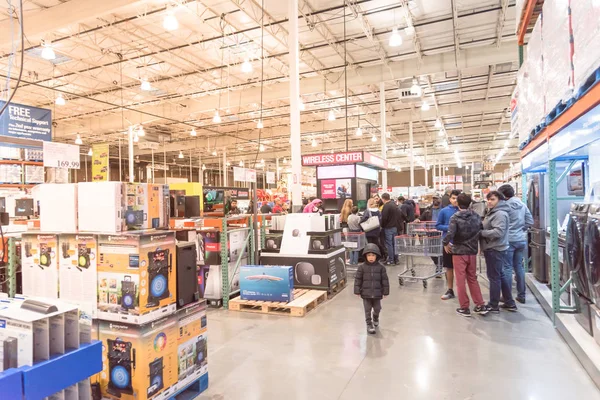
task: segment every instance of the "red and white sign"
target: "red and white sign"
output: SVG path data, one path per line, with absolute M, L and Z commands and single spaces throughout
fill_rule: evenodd
M 364 152 L 364 161 L 362 162 L 373 165 L 382 169 L 387 169 L 388 167 L 388 161 L 381 158 L 370 153 L 366 152 Z
M 325 165 L 346 164 L 350 164 L 359 163 L 364 161 L 362 151 L 358 151 L 356 152 L 349 152 L 330 154 L 316 154 L 306 155 L 302 156 L 302 166 L 318 166 Z
M 321 198 L 324 199 L 335 199 L 336 197 L 336 180 L 321 180 Z

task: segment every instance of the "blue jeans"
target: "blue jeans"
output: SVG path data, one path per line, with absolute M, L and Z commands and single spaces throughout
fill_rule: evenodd
M 487 276 L 489 280 L 490 288 L 490 297 L 489 306 L 493 308 L 498 308 L 501 293 L 507 306 L 512 306 L 516 304 L 512 296 L 512 264 L 508 258 L 509 254 L 508 250 L 500 251 L 490 249 L 484 251 L 484 255 L 487 268 Z
M 358 262 L 359 252 L 357 251 L 351 251 L 350 254 L 350 263 L 351 265 L 355 265 L 359 263 Z
M 525 300 L 526 293 L 525 272 L 523 263 L 524 253 L 527 247 L 527 241 L 520 241 L 518 242 L 510 242 L 508 251 L 509 253 L 509 260 L 512 267 L 514 271 L 516 278 L 517 294 L 517 298 Z
M 397 230 L 396 226 L 391 228 L 385 228 L 384 230 L 385 238 L 385 242 L 388 255 L 387 262 L 394 263 L 396 258 L 395 249 L 395 236 L 397 236 Z

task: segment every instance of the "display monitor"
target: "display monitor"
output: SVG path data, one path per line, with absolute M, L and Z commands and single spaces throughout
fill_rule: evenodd
M 29 217 L 34 215 L 34 199 L 16 199 L 15 204 L 15 217 Z

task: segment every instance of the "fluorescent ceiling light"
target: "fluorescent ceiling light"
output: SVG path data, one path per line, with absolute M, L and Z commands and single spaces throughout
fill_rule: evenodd
M 62 95 L 63 94 L 58 94 L 58 96 L 55 101 L 56 105 L 63 106 L 67 103 L 66 102 Z
M 83 143 L 81 138 L 79 134 L 78 133 L 75 140 L 75 144 L 80 145 L 84 144 Z
M 253 67 L 248 58 L 246 58 L 242 64 L 241 67 L 242 72 L 245 73 L 250 73 L 253 71 Z
M 401 36 L 399 33 L 397 28 L 393 28 L 392 33 L 389 39 L 389 46 L 392 47 L 397 47 L 402 45 L 403 41 Z
M 179 24 L 177 19 L 173 13 L 174 12 L 168 12 L 165 16 L 163 20 L 163 28 L 168 31 L 173 31 L 178 29 L 179 28 Z
M 214 122 L 212 123 L 221 123 L 221 121 L 222 121 L 220 116 L 218 110 L 216 110 L 212 121 Z

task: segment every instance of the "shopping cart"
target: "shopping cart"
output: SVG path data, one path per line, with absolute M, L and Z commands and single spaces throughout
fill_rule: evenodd
M 423 227 L 419 228 L 415 223 L 411 234 L 395 236 L 396 254 L 406 256 L 406 268 L 398 275 L 399 283 L 402 286 L 406 280 L 422 281 L 423 287 L 427 288 L 429 279 L 442 275 L 443 271 L 442 264 L 442 239 L 441 232 L 434 230 L 432 231 Z M 421 259 L 425 257 L 430 257 L 433 262 L 415 263 L 414 257 L 418 257 Z
M 366 237 L 364 232 L 342 232 L 342 245 L 346 248 L 347 252 L 356 251 L 362 252 L 367 242 Z M 357 269 L 357 265 L 353 265 L 347 264 L 346 268 L 347 272 L 355 273 Z

